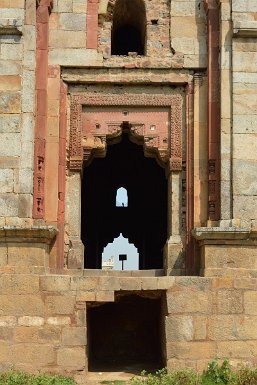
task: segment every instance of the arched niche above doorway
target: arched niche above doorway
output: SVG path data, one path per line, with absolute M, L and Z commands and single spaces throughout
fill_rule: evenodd
M 143 55 L 145 54 L 146 32 L 146 12 L 143 0 L 117 0 L 114 8 L 112 28 L 111 53 L 113 55 L 125 55 L 134 54 Z

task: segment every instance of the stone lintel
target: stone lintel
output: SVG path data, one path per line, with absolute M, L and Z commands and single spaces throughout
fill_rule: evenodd
M 251 233 L 251 230 L 247 228 L 229 227 L 225 228 L 219 227 L 198 227 L 200 228 L 195 228 L 192 232 L 193 237 L 198 241 L 208 242 L 208 243 L 213 241 L 214 244 L 217 241 L 236 240 L 234 241 L 241 240 L 250 240 L 254 234 L 255 233 Z
M 0 35 L 21 35 L 22 33 L 22 20 L 19 18 L 0 18 Z
M 90 68 L 86 67 L 82 68 L 62 67 L 62 78 L 66 83 L 79 84 L 88 83 L 86 84 L 102 83 L 106 83 L 110 84 L 119 82 L 123 84 L 135 85 L 144 84 L 151 84 L 166 85 L 173 84 L 179 86 L 183 86 L 191 82 L 193 78 L 192 73 L 186 70 L 179 71 L 170 69 L 159 69 L 149 68 L 145 69 L 107 68 Z
M 249 21 L 244 20 L 240 21 L 235 21 L 233 27 L 233 33 L 235 37 L 249 37 L 247 38 L 257 37 L 257 21 Z
M 43 243 L 50 244 L 57 234 L 58 230 L 53 226 L 38 226 L 26 227 L 8 226 L 0 227 L 0 243 L 6 242 L 19 243 Z

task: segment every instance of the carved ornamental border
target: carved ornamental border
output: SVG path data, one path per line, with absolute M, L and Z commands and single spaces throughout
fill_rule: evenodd
M 99 133 L 95 129 L 90 132 L 94 141 L 91 140 L 90 146 L 87 146 L 87 138 L 83 138 L 82 127 L 82 118 L 83 106 L 87 106 L 128 107 L 168 107 L 170 110 L 170 127 L 167 127 L 166 137 L 164 146 L 159 139 L 158 130 L 151 136 L 145 134 L 142 122 L 135 123 L 131 122 L 131 132 L 135 137 L 139 137 L 143 139 L 145 153 L 149 152 L 149 147 L 152 152 L 157 153 L 161 161 L 167 165 L 170 171 L 182 171 L 182 108 L 183 100 L 182 95 L 178 94 L 172 95 L 153 95 L 131 94 L 115 95 L 117 94 L 98 94 L 84 93 L 82 94 L 71 94 L 70 142 L 70 151 L 69 166 L 71 171 L 81 171 L 84 163 L 94 154 L 96 156 L 104 156 L 106 149 L 108 137 L 121 136 L 122 130 L 120 129 L 121 123 L 115 121 L 108 124 L 108 130 L 105 134 Z

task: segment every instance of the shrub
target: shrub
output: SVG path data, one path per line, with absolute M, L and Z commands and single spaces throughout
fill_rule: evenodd
M 227 359 L 221 365 L 216 361 L 210 362 L 207 369 L 201 374 L 197 374 L 191 370 L 186 370 L 174 371 L 168 372 L 165 368 L 153 374 L 147 374 L 146 372 L 142 372 L 141 376 L 133 377 L 130 381 L 130 385 L 257 385 L 257 369 L 252 369 L 242 366 L 237 371 L 233 371 Z
M 60 376 L 51 376 L 43 374 L 39 375 L 32 375 L 21 371 L 17 371 L 11 370 L 11 371 L 4 373 L 0 374 L 0 385 L 75 385 L 75 381 L 72 379 L 68 377 Z

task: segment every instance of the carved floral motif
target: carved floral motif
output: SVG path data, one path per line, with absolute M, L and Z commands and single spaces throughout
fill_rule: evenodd
M 147 114 L 142 118 L 142 113 L 140 114 L 142 121 L 136 123 L 127 119 L 129 123 L 131 135 L 139 139 L 143 142 L 145 152 L 147 156 L 152 156 L 156 155 L 160 160 L 164 164 L 172 170 L 182 171 L 182 96 L 178 94 L 174 95 L 152 95 L 130 94 L 117 95 L 107 94 L 73 94 L 71 102 L 71 122 L 70 155 L 70 169 L 74 171 L 78 171 L 82 169 L 83 163 L 89 160 L 91 156 L 100 157 L 105 156 L 107 143 L 107 139 L 118 137 L 122 134 L 122 121 L 118 121 L 114 113 L 109 116 L 114 121 L 100 121 L 95 124 L 90 123 L 86 121 L 86 130 L 82 125 L 82 114 L 86 116 L 87 112 L 83 112 L 83 106 L 88 107 L 97 106 L 101 107 L 105 106 L 118 108 L 124 106 L 128 108 L 135 107 L 135 109 L 141 107 L 167 107 L 170 111 L 170 123 L 161 128 L 154 125 L 150 125 L 149 118 Z M 153 130 L 153 133 L 149 134 L 149 130 Z M 146 125 L 150 126 L 147 132 Z

